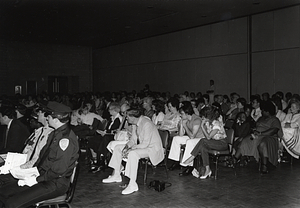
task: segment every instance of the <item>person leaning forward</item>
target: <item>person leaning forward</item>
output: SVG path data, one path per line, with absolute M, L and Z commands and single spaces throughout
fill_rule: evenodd
M 27 207 L 40 201 L 52 198 L 65 194 L 69 187 L 70 183 L 70 177 L 76 162 L 79 157 L 79 148 L 78 141 L 76 136 L 69 126 L 69 122 L 71 109 L 63 104 L 49 101 L 46 107 L 48 114 L 47 118 L 49 125 L 55 129 L 50 134 L 46 144 L 41 151 L 40 156 L 35 165 L 38 170 L 40 175 L 38 177 L 34 176 L 21 180 L 7 184 L 0 188 L 0 206 L 8 208 Z
M 138 166 L 139 159 L 149 157 L 149 158 L 153 165 L 157 165 L 162 161 L 164 157 L 164 153 L 160 136 L 157 128 L 151 120 L 141 115 L 141 112 L 137 109 L 132 109 L 127 110 L 127 118 L 128 122 L 132 124 L 132 135 L 130 139 L 126 145 L 124 144 L 117 145 L 114 150 L 110 161 L 108 165 L 114 169 L 114 173 L 109 178 L 103 179 L 102 183 L 108 183 L 121 182 L 122 178 L 120 174 L 121 170 L 120 171 L 121 163 L 123 158 L 127 158 L 127 163 L 125 169 L 125 176 L 129 177 L 130 180 L 128 185 L 122 192 L 122 194 L 130 194 L 138 190 L 138 186 L 136 182 Z

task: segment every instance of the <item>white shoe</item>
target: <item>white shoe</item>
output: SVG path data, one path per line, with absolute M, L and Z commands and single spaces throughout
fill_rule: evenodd
M 122 182 L 122 178 L 121 175 L 112 175 L 114 176 L 110 176 L 107 178 L 102 180 L 103 183 L 111 183 L 118 182 Z
M 129 184 L 122 192 L 123 195 L 127 195 L 132 193 L 138 191 L 138 185 L 136 184 L 131 185 L 133 184 Z
M 206 179 L 206 178 L 211 176 L 212 175 L 212 171 L 210 170 L 208 173 L 208 174 L 201 176 L 200 179 Z
M 200 176 L 200 175 L 197 169 L 195 167 L 192 172 L 192 175 L 197 178 L 201 177 Z

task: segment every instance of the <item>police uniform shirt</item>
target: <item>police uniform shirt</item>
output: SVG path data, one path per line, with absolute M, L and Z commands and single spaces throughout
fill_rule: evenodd
M 66 178 L 70 176 L 75 165 L 75 161 L 79 158 L 79 147 L 77 138 L 73 131 L 72 132 L 67 123 L 59 128 L 50 133 L 46 146 L 42 150 L 40 158 L 37 163 L 37 166 L 41 175 L 37 177 L 37 182 L 41 182 L 46 181 L 53 180 L 61 178 Z M 64 181 L 68 184 L 68 179 Z

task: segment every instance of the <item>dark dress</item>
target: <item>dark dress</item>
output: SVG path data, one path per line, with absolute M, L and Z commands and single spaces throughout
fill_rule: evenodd
M 283 134 L 282 131 L 281 124 L 279 120 L 276 116 L 272 116 L 270 117 L 260 117 L 257 122 L 256 125 L 256 129 L 259 133 L 260 132 L 266 131 L 272 128 L 278 128 L 279 130 L 276 134 L 267 136 L 263 135 L 259 135 L 257 139 L 253 139 L 249 136 L 243 140 L 240 146 L 241 154 L 247 156 L 253 156 L 258 162 L 259 160 L 259 152 L 257 147 L 258 147 L 261 142 L 263 142 L 267 145 L 266 152 L 263 153 L 264 157 L 267 157 L 269 160 L 269 162 L 276 166 L 278 162 L 278 153 L 279 143 L 278 138 L 281 138 Z

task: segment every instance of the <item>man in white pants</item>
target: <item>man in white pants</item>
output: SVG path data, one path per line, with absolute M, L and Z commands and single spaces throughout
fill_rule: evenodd
M 108 183 L 121 182 L 122 178 L 120 173 L 121 163 L 123 158 L 127 158 L 127 162 L 125 170 L 125 176 L 129 177 L 130 179 L 128 186 L 122 191 L 122 194 L 130 194 L 138 190 L 138 186 L 136 182 L 138 166 L 139 159 L 149 157 L 153 165 L 159 164 L 164 158 L 164 152 L 160 136 L 156 126 L 155 126 L 151 120 L 141 115 L 140 110 L 136 109 L 129 109 L 127 112 L 127 116 L 128 122 L 132 124 L 132 135 L 129 141 L 125 144 L 117 145 L 114 150 L 111 159 L 109 163 L 109 167 L 113 167 L 114 171 L 112 175 L 102 181 L 104 183 Z

